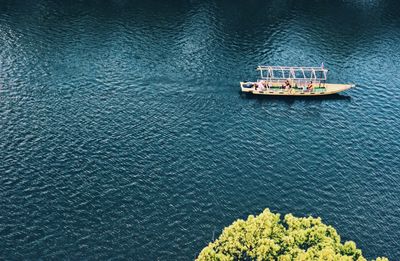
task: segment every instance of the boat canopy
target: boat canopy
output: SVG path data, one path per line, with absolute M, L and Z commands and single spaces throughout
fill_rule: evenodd
M 327 72 L 329 71 L 322 66 L 320 67 L 298 67 L 276 66 L 258 66 L 257 68 L 260 72 L 262 80 L 275 81 L 286 80 L 291 79 L 297 81 L 306 81 L 325 82 L 327 79 Z

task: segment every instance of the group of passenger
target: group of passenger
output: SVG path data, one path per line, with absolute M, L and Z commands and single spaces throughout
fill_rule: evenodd
M 265 81 L 259 81 L 255 83 L 255 90 L 264 91 L 266 87 L 267 88 L 270 88 L 269 84 Z
M 264 91 L 266 87 L 267 88 L 273 87 L 269 85 L 267 81 L 261 80 L 262 81 L 255 82 L 254 85 L 255 90 Z M 286 90 L 291 90 L 292 88 L 292 86 L 289 80 L 285 80 L 285 81 L 280 87 L 281 89 Z M 308 84 L 301 87 L 300 88 L 304 91 L 311 91 L 313 88 L 313 83 L 311 80 Z M 299 88 L 297 84 L 298 83 L 295 83 L 295 87 L 296 89 Z

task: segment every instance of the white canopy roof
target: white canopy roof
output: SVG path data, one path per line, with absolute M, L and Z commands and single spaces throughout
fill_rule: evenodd
M 262 79 L 271 80 L 284 80 L 288 79 L 301 80 L 327 81 L 327 74 L 328 70 L 323 67 L 298 67 L 276 66 L 258 66 L 256 69 L 260 71 Z

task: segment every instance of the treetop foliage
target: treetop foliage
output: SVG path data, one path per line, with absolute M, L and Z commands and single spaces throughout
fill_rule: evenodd
M 334 228 L 323 223 L 320 218 L 307 217 L 303 218 L 294 217 L 292 214 L 287 214 L 282 221 L 280 214 L 271 213 L 269 209 L 265 209 L 259 216 L 250 215 L 247 220 L 238 220 L 228 227 L 224 229 L 220 237 L 203 249 L 199 255 L 197 260 L 277 260 L 281 261 L 302 260 L 307 260 L 348 261 L 353 260 L 362 261 L 366 260 L 362 255 L 362 251 L 356 248 L 356 244 L 352 241 L 347 241 L 342 245 L 340 237 Z M 377 258 L 376 261 L 388 261 L 388 258 Z

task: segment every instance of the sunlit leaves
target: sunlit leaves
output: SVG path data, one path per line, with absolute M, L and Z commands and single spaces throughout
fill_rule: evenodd
M 333 227 L 323 224 L 320 218 L 306 217 L 308 218 L 297 218 L 290 214 L 286 215 L 282 221 L 279 214 L 274 214 L 267 209 L 257 217 L 250 215 L 246 221 L 242 220 L 238 220 L 224 230 L 218 239 L 211 243 L 201 251 L 198 260 L 275 260 L 283 261 L 299 260 L 314 260 L 339 261 L 354 260 L 361 261 L 366 260 L 362 255 L 361 250 L 357 249 L 354 242 L 348 241 L 343 244 L 340 243 L 340 237 Z M 377 258 L 376 261 L 389 261 L 385 258 Z

